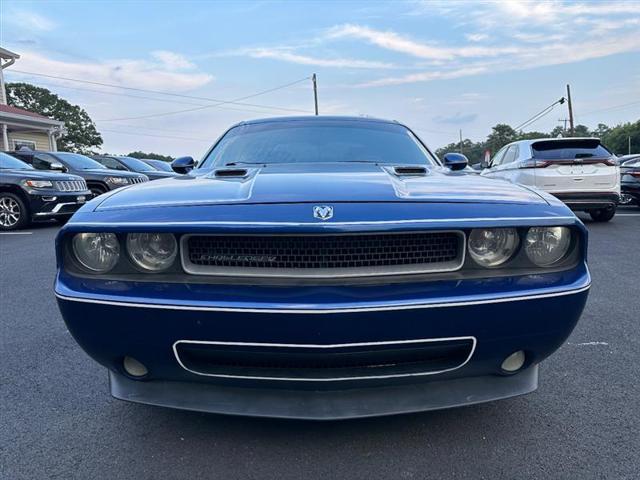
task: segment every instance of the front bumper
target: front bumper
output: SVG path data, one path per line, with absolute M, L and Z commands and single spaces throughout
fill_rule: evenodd
M 581 211 L 603 209 L 610 208 L 619 203 L 620 197 L 617 192 L 610 192 L 596 193 L 588 192 L 566 193 L 555 193 L 551 192 L 551 194 L 566 204 L 570 208 L 575 211 Z
M 537 279 L 523 279 L 517 291 L 452 298 L 426 299 L 421 304 L 368 308 L 342 308 L 319 311 L 306 306 L 300 309 L 234 308 L 215 306 L 214 302 L 178 304 L 157 291 L 164 300 L 141 303 L 110 296 L 78 296 L 59 278 L 57 284 L 58 303 L 69 330 L 85 351 L 110 370 L 112 395 L 119 399 L 184 409 L 230 414 L 315 419 L 333 419 L 394 414 L 451 407 L 499 399 L 531 392 L 537 387 L 537 365 L 562 345 L 573 329 L 585 305 L 590 281 L 585 265 L 581 271 L 560 275 L 565 283 L 562 287 L 532 290 L 523 288 Z M 176 353 L 175 345 L 180 341 L 261 343 L 280 347 L 284 345 L 331 345 L 358 342 L 398 342 L 419 339 L 439 339 L 463 336 L 474 338 L 474 348 L 468 360 L 453 368 L 408 375 L 391 375 L 384 378 L 301 381 L 285 375 L 281 378 L 259 378 L 241 375 L 220 375 L 186 367 Z M 517 350 L 524 350 L 527 359 L 523 368 L 513 376 L 501 371 L 502 360 Z M 150 373 L 141 379 L 133 379 L 123 369 L 124 356 L 131 356 L 146 365 Z
M 33 220 L 44 220 L 49 218 L 64 217 L 69 217 L 92 198 L 92 193 L 88 190 L 83 192 L 33 191 L 29 191 L 30 208 Z

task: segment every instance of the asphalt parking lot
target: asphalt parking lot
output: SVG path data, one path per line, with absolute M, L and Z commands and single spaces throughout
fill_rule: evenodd
M 594 224 L 582 216 L 590 231 L 590 266 L 594 282 L 584 315 L 567 343 L 542 365 L 539 391 L 527 396 L 487 404 L 435 412 L 363 420 L 322 423 L 243 418 L 186 412 L 121 402 L 109 397 L 106 371 L 89 359 L 70 336 L 59 314 L 52 290 L 55 262 L 52 243 L 58 228 L 53 225 L 36 226 L 20 234 L 0 235 L 0 479 L 194 478 L 410 478 L 639 478 L 640 463 L 640 209 L 623 209 L 610 224 Z

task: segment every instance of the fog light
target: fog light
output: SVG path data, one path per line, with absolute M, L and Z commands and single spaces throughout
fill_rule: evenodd
M 525 353 L 521 350 L 515 352 L 507 357 L 503 362 L 501 366 L 502 370 L 509 372 L 514 372 L 520 369 L 524 365 L 525 361 Z
M 134 377 L 142 377 L 147 375 L 148 371 L 146 367 L 140 362 L 132 357 L 126 356 L 123 361 L 123 365 L 126 372 L 130 375 Z

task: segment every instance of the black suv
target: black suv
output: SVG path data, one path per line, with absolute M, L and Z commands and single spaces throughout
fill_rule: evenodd
M 5 153 L 0 152 L 0 231 L 13 230 L 28 225 L 30 221 L 44 220 L 53 218 L 61 222 L 68 220 L 76 210 L 92 197 L 86 183 L 81 177 L 68 174 L 38 171 L 29 165 Z
M 84 155 L 65 152 L 46 152 L 23 149 L 15 152 L 10 152 L 10 154 L 39 170 L 50 170 L 68 172 L 84 178 L 89 188 L 95 196 L 123 186 L 140 183 L 148 181 L 148 177 L 142 174 L 125 171 L 109 170 L 101 164 Z
M 114 170 L 138 172 L 148 176 L 150 180 L 154 180 L 175 177 L 179 175 L 172 172 L 161 171 L 145 162 L 136 158 L 124 156 L 102 155 L 92 155 L 91 158 L 108 168 Z

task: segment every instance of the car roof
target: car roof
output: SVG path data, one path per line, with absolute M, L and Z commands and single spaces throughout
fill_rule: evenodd
M 394 120 L 389 120 L 365 116 L 342 116 L 320 115 L 308 115 L 306 116 L 290 116 L 254 119 L 240 122 L 233 126 L 259 124 L 297 122 L 306 122 L 310 123 L 319 122 L 348 122 L 371 123 L 386 124 L 403 125 Z
M 550 138 L 540 137 L 542 138 L 528 139 L 520 140 L 509 143 L 512 144 L 522 144 L 531 145 L 538 142 L 559 142 L 568 141 L 583 140 L 600 141 L 600 139 L 596 137 L 560 137 Z

